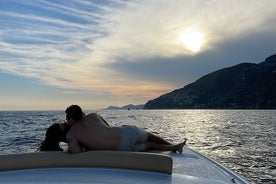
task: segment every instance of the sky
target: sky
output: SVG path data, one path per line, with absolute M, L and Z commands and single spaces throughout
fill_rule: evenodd
M 142 104 L 161 95 L 182 87 L 213 71 L 238 64 L 243 62 L 258 63 L 263 61 L 271 55 L 276 54 L 276 1 L 270 0 L 137 0 L 32 0 L 25 1 L 18 0 L 0 0 L 0 110 L 63 110 L 71 104 L 78 104 L 84 109 L 98 109 L 105 108 L 111 105 L 120 106 L 131 104 Z

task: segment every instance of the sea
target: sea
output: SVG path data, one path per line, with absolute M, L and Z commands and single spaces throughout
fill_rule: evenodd
M 105 110 L 91 111 L 87 110 L 86 113 L 95 112 L 99 114 L 108 121 L 111 126 L 118 126 L 128 124 L 138 126 L 154 133 L 174 143 L 178 143 L 188 138 L 187 146 L 219 162 L 243 176 L 253 183 L 275 183 L 276 179 L 276 110 Z M 65 120 L 65 115 L 64 111 L 0 111 L 0 155 L 9 154 L 35 152 L 45 135 L 46 130 L 52 123 L 61 123 Z

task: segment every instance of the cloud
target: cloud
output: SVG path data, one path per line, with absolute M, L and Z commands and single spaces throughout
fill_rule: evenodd
M 146 78 L 141 70 L 141 77 L 136 71 L 134 76 L 130 73 L 125 73 L 116 66 L 117 64 L 133 66 L 143 63 L 146 68 L 146 63 L 153 61 L 157 64 L 160 59 L 163 63 L 165 59 L 173 65 L 175 58 L 187 58 L 182 61 L 188 64 L 193 55 L 178 39 L 181 32 L 191 28 L 203 33 L 204 41 L 200 55 L 215 50 L 217 46 L 228 40 L 234 39 L 261 29 L 275 29 L 275 23 L 267 22 L 275 15 L 276 3 L 268 0 L 259 1 L 245 0 L 230 1 L 226 0 L 216 1 L 206 1 L 196 0 L 192 1 L 182 0 L 174 0 L 168 1 L 152 0 L 126 1 L 114 0 L 97 4 L 92 1 L 77 1 L 51 2 L 40 0 L 9 5 L 13 8 L 1 10 L 0 29 L 0 71 L 37 79 L 48 85 L 69 89 L 81 89 L 100 94 L 101 93 L 123 97 L 139 96 L 145 99 L 151 98 L 175 88 L 180 84 L 169 81 L 158 81 L 158 75 L 154 78 Z M 146 71 L 158 74 L 153 71 Z

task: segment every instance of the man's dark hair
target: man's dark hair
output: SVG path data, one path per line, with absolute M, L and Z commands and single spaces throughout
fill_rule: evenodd
M 83 116 L 83 113 L 81 107 L 77 105 L 72 105 L 66 108 L 68 109 L 65 110 L 66 116 L 66 118 L 71 118 L 75 120 L 81 120 Z

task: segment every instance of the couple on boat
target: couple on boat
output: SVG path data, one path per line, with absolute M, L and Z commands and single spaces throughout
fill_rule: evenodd
M 136 151 L 157 150 L 170 151 L 182 153 L 183 148 L 186 143 L 186 139 L 181 143 L 177 144 L 173 144 L 156 135 L 135 126 L 128 125 L 124 125 L 120 127 L 114 127 L 109 125 L 102 117 L 95 113 L 91 113 L 86 116 L 78 105 L 71 105 L 65 110 L 67 123 L 62 123 L 60 124 L 56 123 L 52 125 L 47 129 L 45 139 L 41 144 L 38 151 L 60 151 L 64 150 L 59 145 L 60 142 L 66 142 L 68 145 L 68 153 L 78 153 L 91 150 L 107 150 L 130 151 Z

